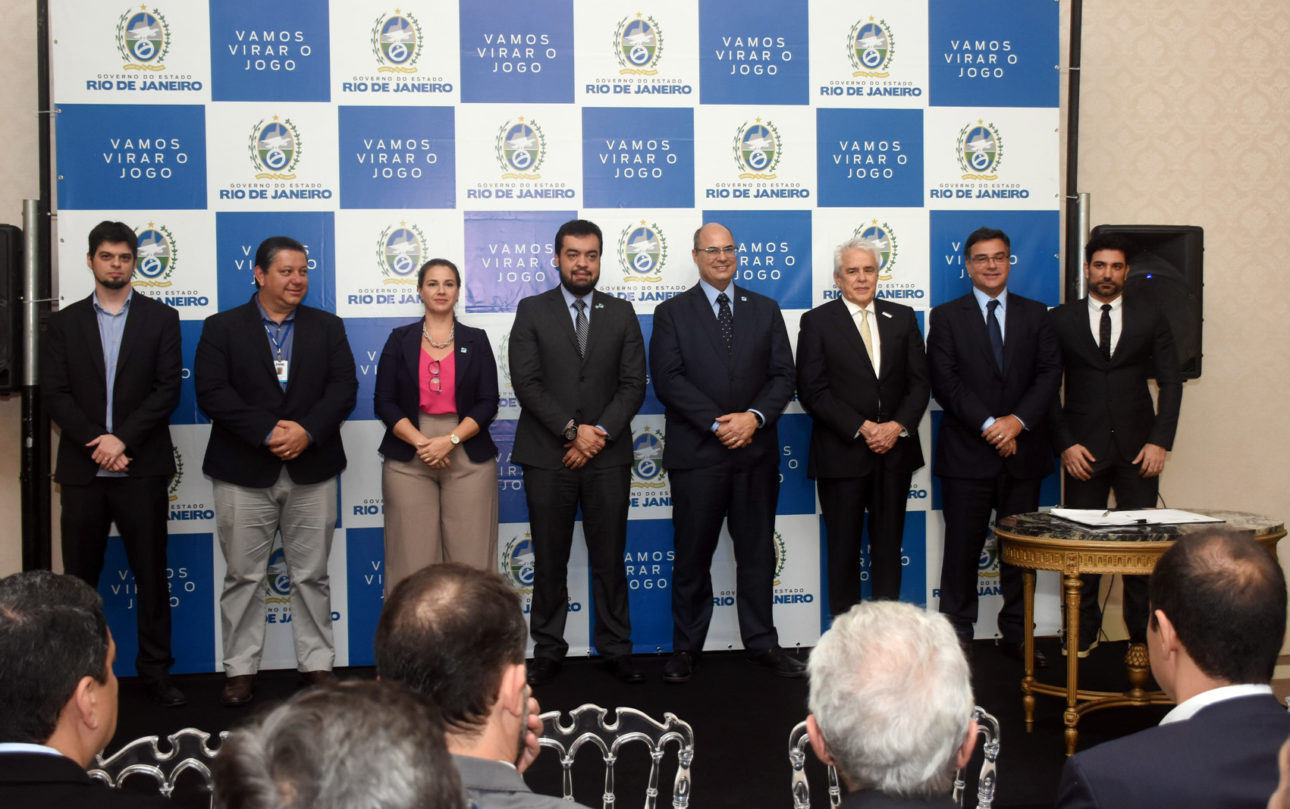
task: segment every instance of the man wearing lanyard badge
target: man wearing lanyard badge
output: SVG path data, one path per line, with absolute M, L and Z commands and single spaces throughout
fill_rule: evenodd
M 292 238 L 280 236 L 267 239 L 257 248 L 254 271 L 257 290 L 248 303 L 207 318 L 197 349 L 194 370 L 198 404 L 211 420 L 211 431 L 202 471 L 212 478 L 219 541 L 227 566 L 220 602 L 226 682 L 220 698 L 226 706 L 249 703 L 264 644 L 265 622 L 264 586 L 275 534 L 280 532 L 290 584 L 291 620 L 299 672 L 310 685 L 333 681 L 334 652 L 327 565 L 337 512 L 337 477 L 347 464 L 338 428 L 355 404 L 357 385 L 354 362 L 342 321 L 335 315 L 301 304 L 308 290 L 308 257 L 304 246 Z

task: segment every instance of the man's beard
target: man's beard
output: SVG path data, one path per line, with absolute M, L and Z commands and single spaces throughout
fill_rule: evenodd
M 130 283 L 129 277 L 118 280 L 107 280 L 99 281 L 100 285 L 111 290 L 118 290 L 123 288 Z
M 578 284 L 561 274 L 561 283 L 569 292 L 578 297 L 583 297 L 594 290 L 596 281 L 591 280 L 584 284 Z

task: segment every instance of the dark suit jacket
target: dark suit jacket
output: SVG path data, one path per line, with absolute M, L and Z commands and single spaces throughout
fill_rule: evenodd
M 1054 470 L 1048 426 L 1049 409 L 1061 381 L 1060 353 L 1045 304 L 1009 292 L 1004 327 L 1004 368 L 1001 372 L 994 360 L 984 318 L 972 292 L 932 309 L 927 345 L 933 395 L 944 411 L 940 426 L 933 471 L 942 477 L 991 478 L 1005 471 L 1016 478 L 1042 478 Z M 1017 437 L 1017 453 L 1004 460 L 981 435 L 983 423 L 989 418 L 1011 414 L 1018 416 L 1027 427 Z
M 643 336 L 634 309 L 627 301 L 596 291 L 591 296 L 587 356 L 580 359 L 571 313 L 558 286 L 549 291 L 520 300 L 508 343 L 511 381 L 522 409 L 514 440 L 512 461 L 545 469 L 560 469 L 565 452 L 563 432 L 570 419 L 579 424 L 600 425 L 611 437 L 589 465 L 596 468 L 632 463 L 631 420 L 643 402 L 646 382 Z
M 711 305 L 701 287 L 697 285 L 660 305 L 655 310 L 650 348 L 650 371 L 656 394 L 665 406 L 666 439 L 663 462 L 667 469 L 704 468 L 730 460 L 738 464 L 777 463 L 780 451 L 775 422 L 792 396 L 795 382 L 792 352 L 779 305 L 772 299 L 733 285 L 727 288 L 733 302 L 734 327 L 733 352 L 727 352 Z M 766 419 L 749 446 L 733 451 L 725 448 L 710 429 L 717 416 L 752 409 L 759 411 Z
M 844 300 L 840 297 L 802 315 L 797 347 L 797 386 L 799 400 L 813 420 L 808 468 L 809 478 L 857 477 L 870 474 L 881 465 L 893 471 L 913 471 L 924 464 L 918 427 L 930 397 L 929 371 L 922 337 L 912 308 L 880 299 L 874 301 L 876 315 L 870 327 L 876 327 L 880 340 L 880 377 L 875 375 L 854 320 Z M 897 421 L 908 431 L 885 456 L 874 453 L 856 433 L 865 421 Z
M 1087 299 L 1069 302 L 1049 312 L 1060 344 L 1066 375 L 1065 406 L 1052 408 L 1053 446 L 1058 453 L 1077 443 L 1085 446 L 1097 460 L 1096 469 L 1109 464 L 1113 449 L 1127 462 L 1132 460 L 1147 442 L 1171 449 L 1177 425 L 1182 394 L 1182 382 L 1172 333 L 1164 314 L 1151 304 L 1136 304 L 1126 298 L 1123 305 L 1121 334 L 1109 361 L 1104 359 L 1090 328 Z M 1148 377 L 1156 377 L 1159 387 L 1158 413 L 1147 384 Z
M 875 791 L 857 791 L 843 794 L 840 806 L 844 809 L 957 809 L 958 806 L 949 795 L 933 798 L 906 798 L 888 795 Z
M 299 456 L 284 463 L 293 482 L 312 485 L 335 476 L 347 466 L 339 428 L 355 404 L 357 388 L 354 361 L 341 319 L 332 314 L 303 305 L 296 308 L 291 367 L 285 392 L 277 380 L 269 339 L 253 299 L 236 308 L 213 315 L 206 319 L 196 353 L 194 372 L 198 404 L 213 422 L 202 470 L 212 478 L 246 487 L 267 488 L 276 481 L 284 464 L 263 443 L 280 418 L 298 422 L 313 439 Z
M 1233 809 L 1237 807 L 1264 807 L 1278 783 L 1277 750 L 1290 734 L 1290 714 L 1273 696 L 1251 696 L 1224 701 L 1202 709 L 1189 720 L 1155 727 L 1096 746 L 1068 758 L 1063 770 L 1056 804 L 1059 809 L 1169 807 L 1173 809 Z
M 44 809 L 173 809 L 174 804 L 158 795 L 150 795 L 114 789 L 91 779 L 77 763 L 65 757 L 35 753 L 0 753 L 0 806 L 15 809 L 34 807 Z
M 175 470 L 168 420 L 179 400 L 182 364 L 179 318 L 176 310 L 136 291 L 132 294 L 118 358 L 114 388 L 114 435 L 125 443 L 130 462 L 127 472 L 130 477 L 171 476 Z M 62 484 L 83 485 L 92 482 L 99 468 L 85 444 L 106 432 L 106 377 L 98 323 L 90 296 L 52 315 L 43 347 L 41 377 L 44 399 L 54 422 L 62 429 L 54 480 Z
M 394 329 L 384 347 L 378 366 L 374 397 L 375 412 L 388 428 L 378 449 L 383 456 L 409 462 L 415 455 L 415 448 L 394 435 L 393 426 L 403 418 L 408 418 L 416 428 L 420 416 L 419 387 L 422 319 Z M 467 456 L 477 463 L 497 456 L 497 449 L 487 429 L 498 411 L 498 392 L 496 364 L 485 331 L 457 322 L 455 326 L 454 366 L 455 400 L 459 420 L 470 416 L 479 426 L 480 432 L 461 444 Z

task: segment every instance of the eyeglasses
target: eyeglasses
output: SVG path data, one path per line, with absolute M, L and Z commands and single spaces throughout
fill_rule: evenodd
M 742 252 L 737 246 L 729 245 L 730 246 L 719 247 L 711 246 L 713 247 L 700 248 L 696 251 L 712 257 L 719 255 L 733 256 Z
M 440 360 L 431 360 L 426 367 L 431 376 L 429 382 L 431 388 L 434 393 L 441 393 L 440 371 L 441 367 Z
M 986 265 L 992 263 L 998 263 L 1000 264 L 1009 262 L 1009 255 L 1006 253 L 998 253 L 991 255 L 982 254 L 969 257 L 971 262 L 978 265 Z

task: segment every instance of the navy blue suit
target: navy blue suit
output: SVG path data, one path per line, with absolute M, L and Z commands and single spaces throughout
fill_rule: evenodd
M 737 560 L 737 606 L 742 640 L 747 650 L 764 651 L 779 645 L 772 614 L 772 592 L 775 561 L 773 534 L 778 492 L 779 442 L 775 422 L 795 389 L 793 357 L 782 315 L 775 300 L 732 285 L 726 289 L 733 302 L 733 348 L 727 352 L 714 311 L 701 287 L 697 285 L 656 308 L 650 347 L 650 369 L 655 391 L 666 409 L 663 463 L 671 479 L 675 549 L 672 598 L 674 651 L 702 652 L 713 608 L 711 562 L 723 521 L 727 520 Z M 710 429 L 717 416 L 749 410 L 759 411 L 766 420 L 747 447 L 728 450 Z

